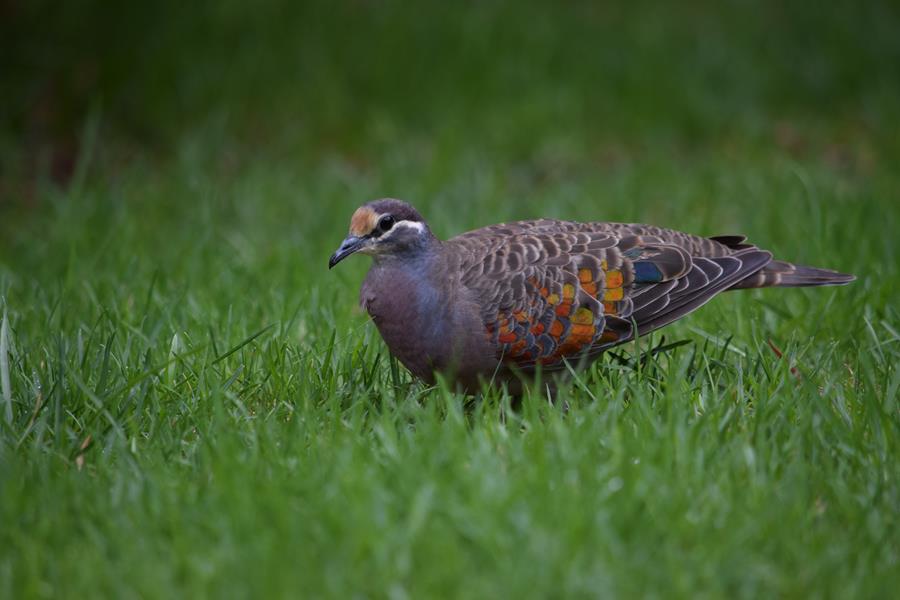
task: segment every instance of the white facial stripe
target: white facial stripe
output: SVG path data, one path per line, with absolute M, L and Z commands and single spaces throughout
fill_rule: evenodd
M 407 220 L 396 221 L 393 227 L 380 237 L 386 239 L 392 236 L 399 228 L 403 227 L 416 230 L 420 234 L 425 231 L 425 227 L 424 223 Z
M 396 226 L 402 226 L 411 228 L 416 229 L 419 233 L 424 232 L 425 228 L 424 223 L 415 221 L 401 220 L 394 225 Z

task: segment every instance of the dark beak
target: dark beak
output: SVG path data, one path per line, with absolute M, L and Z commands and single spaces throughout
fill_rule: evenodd
M 338 263 L 345 258 L 361 248 L 365 241 L 365 237 L 360 237 L 349 235 L 342 243 L 338 250 L 329 258 L 329 269 L 333 268 Z

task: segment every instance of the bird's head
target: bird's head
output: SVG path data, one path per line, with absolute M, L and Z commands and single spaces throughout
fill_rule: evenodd
M 351 217 L 349 233 L 338 249 L 329 259 L 329 268 L 333 267 L 339 262 L 348 256 L 355 253 L 367 254 L 377 258 L 381 257 L 402 256 L 427 247 L 433 236 L 420 214 L 410 204 L 394 199 L 382 199 L 365 204 L 357 209 Z

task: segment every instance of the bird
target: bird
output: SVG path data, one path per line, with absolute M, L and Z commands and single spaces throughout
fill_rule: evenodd
M 608 349 L 643 336 L 689 314 L 723 291 L 757 288 L 845 285 L 856 279 L 853 275 L 781 261 L 737 235 L 703 237 L 652 225 L 610 222 L 583 222 L 549 219 L 527 220 L 491 225 L 440 241 L 411 203 L 386 197 L 363 204 L 352 214 L 348 235 L 329 259 L 329 270 L 352 254 L 369 255 L 373 261 L 360 290 L 360 304 L 372 319 L 388 349 L 415 377 L 432 386 L 438 375 L 462 392 L 476 393 L 484 385 L 505 385 L 517 393 L 540 372 L 552 375 L 588 365 Z

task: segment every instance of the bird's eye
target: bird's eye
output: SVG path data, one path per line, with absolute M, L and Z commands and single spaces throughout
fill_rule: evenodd
M 383 233 L 389 231 L 393 227 L 395 223 L 395 219 L 389 215 L 384 215 L 379 221 L 378 226 L 379 230 Z

